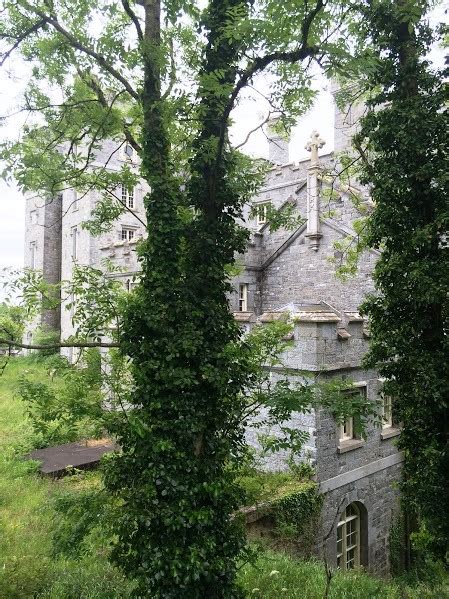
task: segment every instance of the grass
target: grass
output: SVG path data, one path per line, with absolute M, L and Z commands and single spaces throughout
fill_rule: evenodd
M 76 491 L 80 484 L 80 478 L 67 478 L 57 482 L 40 477 L 33 462 L 24 461 L 21 457 L 33 447 L 34 435 L 31 425 L 26 415 L 24 403 L 15 395 L 17 377 L 26 369 L 28 376 L 44 379 L 46 375 L 42 365 L 26 359 L 17 359 L 9 363 L 0 381 L 0 599 L 26 599 L 34 597 L 65 599 L 126 597 L 129 587 L 118 573 L 109 565 L 103 555 L 87 556 L 80 560 L 54 559 L 52 555 L 52 532 L 55 527 L 55 512 L 53 508 L 53 500 L 58 493 Z M 93 476 L 91 484 L 96 484 Z
M 34 434 L 23 403 L 14 393 L 18 376 L 26 369 L 29 375 L 43 380 L 47 375 L 43 366 L 26 359 L 18 359 L 11 362 L 0 379 L 0 599 L 114 599 L 130 597 L 131 586 L 107 561 L 105 543 L 96 539 L 78 559 L 53 556 L 52 538 L 59 517 L 54 507 L 54 499 L 62 494 L 78 493 L 99 485 L 99 475 L 90 473 L 70 477 L 57 481 L 41 478 L 37 473 L 35 464 L 23 460 L 22 456 L 34 446 Z M 317 562 L 303 562 L 294 560 L 282 554 L 263 550 L 256 564 L 243 566 L 239 573 L 240 581 L 249 597 L 269 599 L 295 598 L 308 599 L 322 598 L 325 587 L 325 574 L 323 565 Z M 356 599 L 361 598 L 404 599 L 449 598 L 449 593 L 444 589 L 411 588 L 381 581 L 363 573 L 348 575 L 337 573 L 333 579 L 330 590 L 330 599 Z M 266 475 L 252 478 L 246 482 L 255 499 L 259 501 L 294 487 L 294 481 L 290 475 L 281 476 Z
M 240 571 L 240 580 L 249 596 L 257 599 L 323 599 L 326 583 L 325 569 L 323 563 L 316 561 L 305 561 L 295 560 L 281 553 L 267 550 L 263 550 L 257 562 L 253 565 L 248 564 Z M 329 592 L 329 599 L 441 599 L 449 598 L 449 590 L 441 587 L 431 588 L 421 585 L 414 588 L 393 582 L 384 581 L 359 571 L 360 572 L 345 573 L 335 572 L 331 582 Z

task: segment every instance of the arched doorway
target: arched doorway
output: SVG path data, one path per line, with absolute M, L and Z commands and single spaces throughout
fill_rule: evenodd
M 366 565 L 366 511 L 361 504 L 355 502 L 348 505 L 342 513 L 337 526 L 337 567 L 343 570 L 348 570 L 360 567 L 360 565 Z

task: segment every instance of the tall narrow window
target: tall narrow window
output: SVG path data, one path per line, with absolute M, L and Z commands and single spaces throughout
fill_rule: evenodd
M 244 312 L 248 311 L 248 303 L 247 299 L 248 291 L 248 284 L 244 283 L 239 285 L 239 310 L 240 312 Z
M 72 227 L 71 231 L 72 241 L 72 259 L 75 260 L 77 259 L 78 241 L 78 231 L 77 227 Z
M 37 224 L 37 219 L 38 221 L 37 215 L 38 217 L 37 210 L 32 210 L 30 213 L 30 218 L 31 224 Z
M 360 418 L 357 414 L 355 415 L 346 417 L 344 421 L 338 426 L 338 436 L 340 444 L 346 445 L 348 441 L 355 440 L 360 440 Z M 366 398 L 367 389 L 365 385 L 361 385 L 347 390 L 345 393 L 349 400 L 352 396 L 361 395 Z
M 383 396 L 382 417 L 382 428 L 384 429 L 393 427 L 393 417 L 392 404 L 392 400 L 391 396 Z
M 337 567 L 343 570 L 348 570 L 356 568 L 360 566 L 360 513 L 358 507 L 353 503 L 346 508 L 341 517 L 337 527 Z
M 121 199 L 124 205 L 130 209 L 134 209 L 134 188 L 130 188 L 125 186 L 126 185 L 122 185 L 121 188 Z
M 123 145 L 122 150 L 122 157 L 126 160 L 131 161 L 134 159 L 135 155 L 135 151 L 133 147 L 127 142 Z
M 31 269 L 35 269 L 36 267 L 36 242 L 31 242 L 30 245 L 30 267 Z
M 268 215 L 268 211 L 269 203 L 261 203 L 256 206 L 256 211 L 257 223 L 258 225 L 262 225 L 266 223 L 267 221 Z
M 347 417 L 344 421 L 340 426 L 339 437 L 340 441 L 344 441 L 349 440 L 354 438 L 354 417 Z

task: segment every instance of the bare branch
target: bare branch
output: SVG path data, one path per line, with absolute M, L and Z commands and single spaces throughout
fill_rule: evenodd
M 248 133 L 243 142 L 235 146 L 235 149 L 238 149 L 244 146 L 248 141 L 252 134 L 259 130 L 261 128 L 267 123 L 269 122 L 272 113 L 270 111 L 267 116 L 261 123 L 251 130 Z

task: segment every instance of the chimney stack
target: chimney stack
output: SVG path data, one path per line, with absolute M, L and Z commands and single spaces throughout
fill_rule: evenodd
M 276 165 L 283 165 L 289 163 L 289 139 L 283 136 L 276 131 L 276 126 L 280 119 L 273 118 L 268 122 L 267 131 L 267 136 L 269 144 L 269 161 Z

